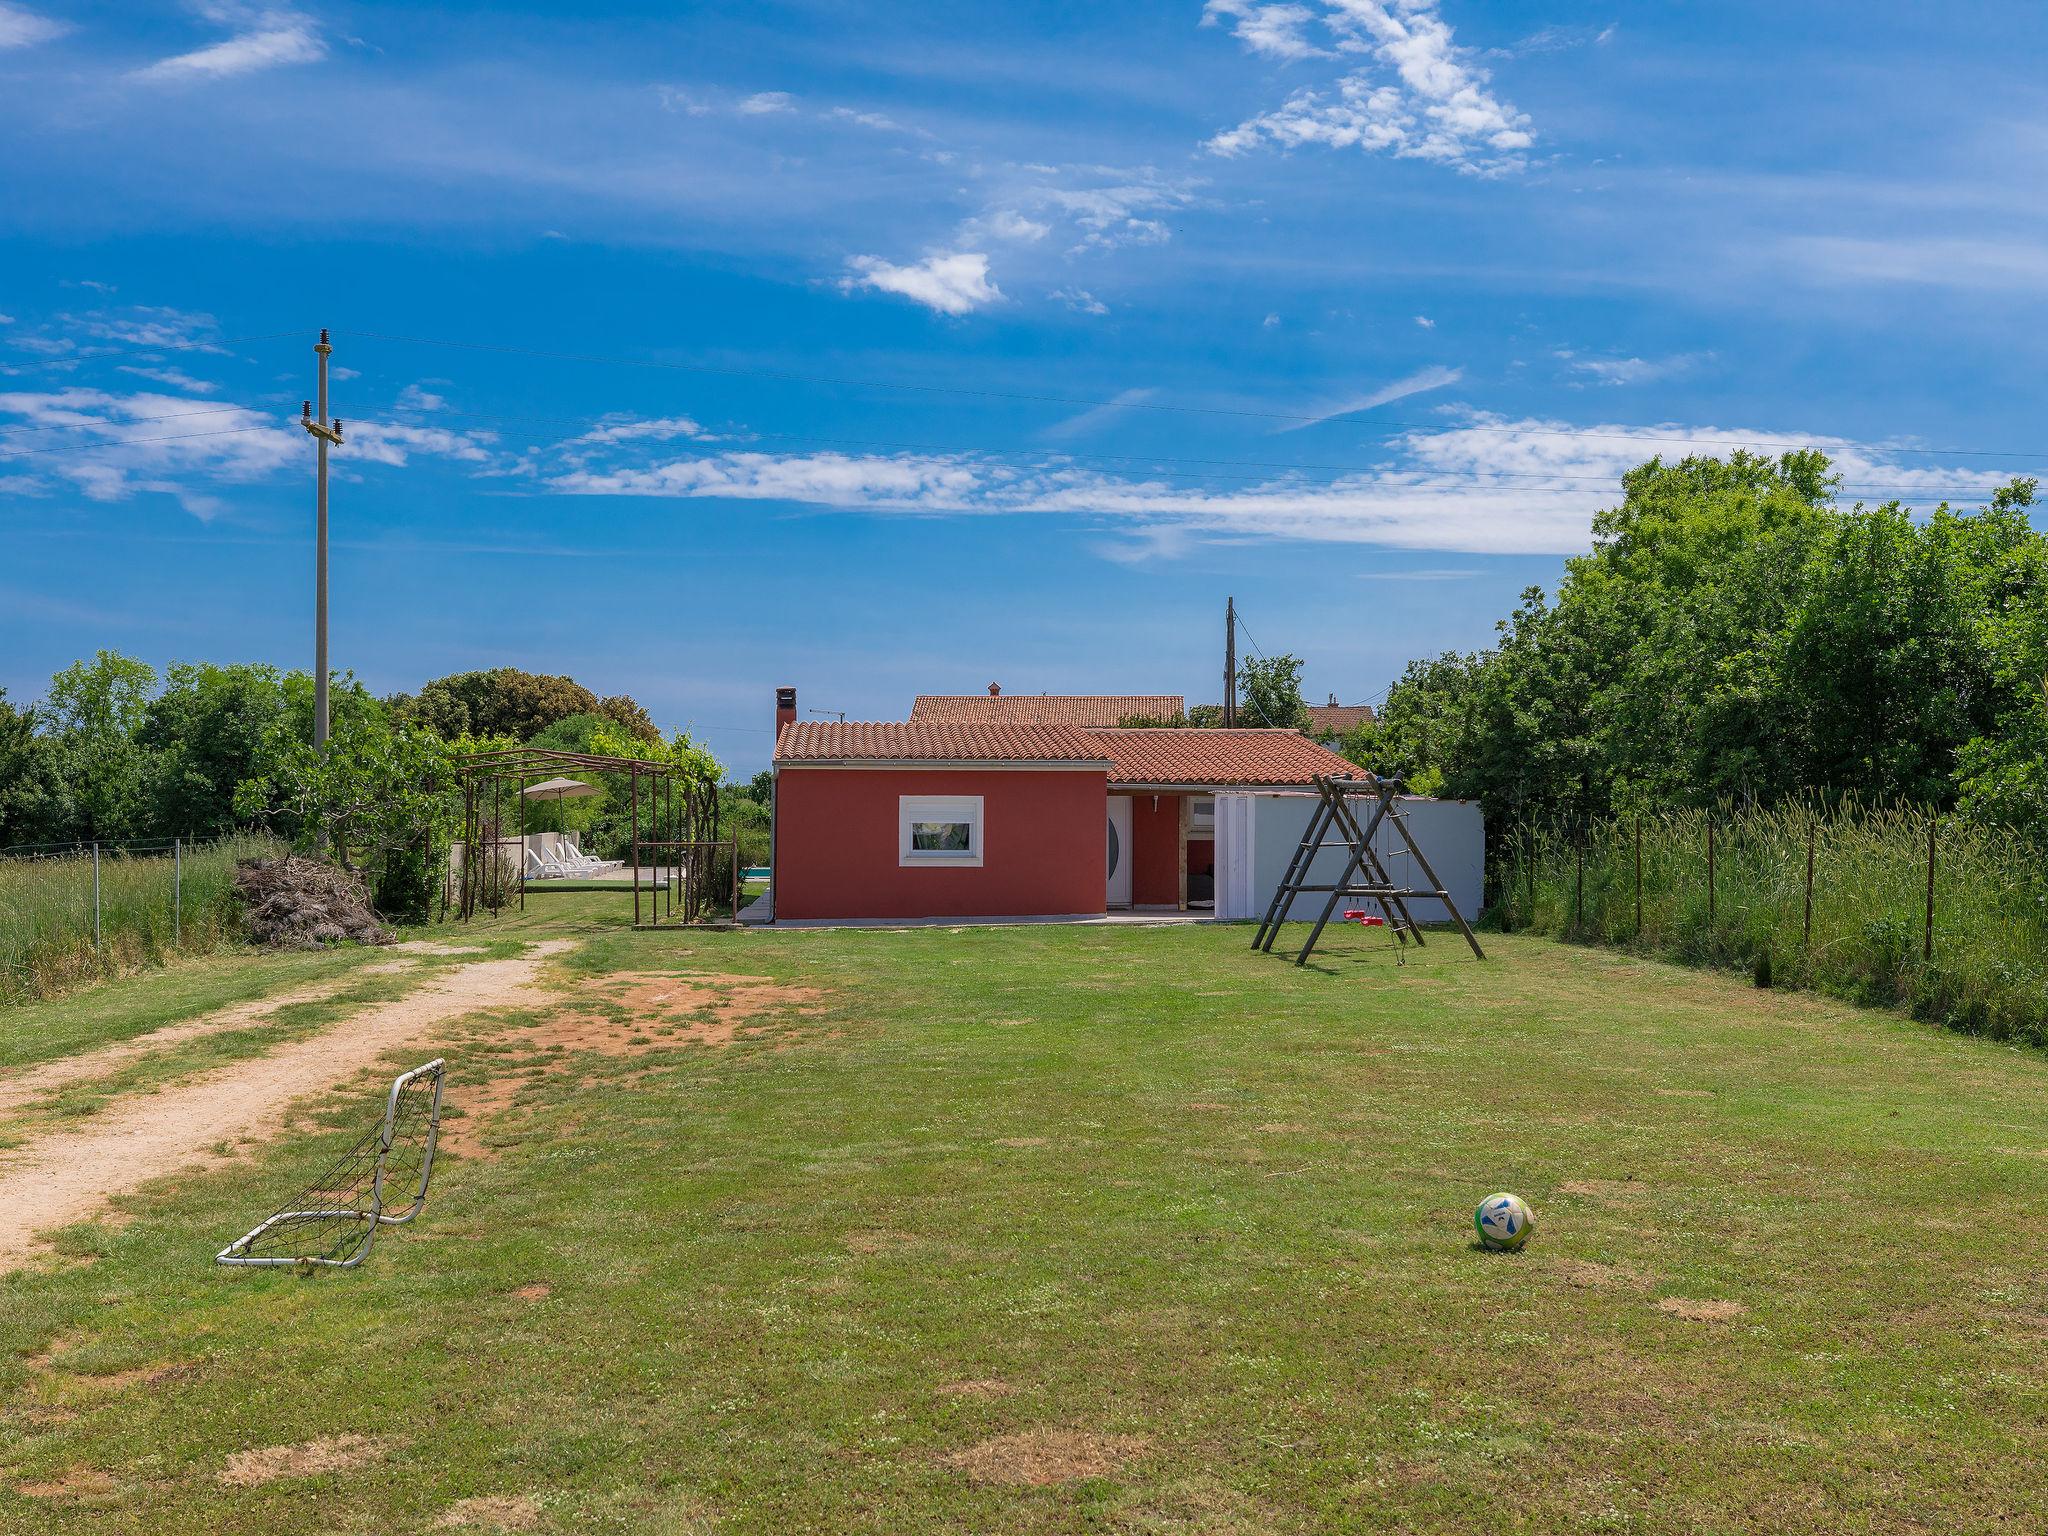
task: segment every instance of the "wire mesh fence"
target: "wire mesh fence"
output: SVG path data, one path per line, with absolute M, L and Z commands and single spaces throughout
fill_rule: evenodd
M 1916 1015 L 1972 1033 L 2048 1044 L 2048 879 L 2028 846 L 2013 834 L 1904 809 L 1821 811 L 1804 805 L 1746 810 L 1682 810 L 1588 823 L 1527 828 L 1506 841 L 1496 877 L 1502 925 L 1635 949 L 1688 963 L 1748 969 L 1760 985 L 1807 986 L 1863 1003 L 1908 1006 Z
M 382 1118 L 321 1173 L 262 1222 L 215 1255 L 217 1264 L 246 1267 L 357 1267 L 368 1257 L 380 1228 L 410 1223 L 425 1207 L 437 1142 L 445 1062 L 438 1058 L 396 1078 L 388 1092 Z
M 178 953 L 204 953 L 235 937 L 240 927 L 231 891 L 238 859 L 273 856 L 281 846 L 268 836 L 242 834 L 200 843 L 177 837 L 15 845 L 0 849 L 0 1001 L 43 996 L 80 981 L 130 972 Z

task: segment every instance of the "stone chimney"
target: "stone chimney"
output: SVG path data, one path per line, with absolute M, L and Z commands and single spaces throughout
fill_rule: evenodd
M 776 691 L 776 735 L 778 742 L 783 729 L 796 721 L 797 715 L 796 692 L 795 687 L 779 687 Z
M 992 698 L 1001 696 L 1001 684 L 994 682 L 988 684 L 987 693 Z

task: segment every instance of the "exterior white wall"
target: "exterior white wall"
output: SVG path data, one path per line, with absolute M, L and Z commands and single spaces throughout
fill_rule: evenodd
M 1318 802 L 1313 793 L 1230 793 L 1217 796 L 1217 915 L 1220 919 L 1261 920 Z M 1403 796 L 1396 801 L 1410 833 L 1468 922 L 1479 915 L 1484 880 L 1484 828 L 1477 802 Z M 1383 823 L 1373 834 L 1374 849 L 1398 886 L 1427 884 L 1394 828 Z M 1334 884 L 1350 856 L 1331 831 L 1313 861 L 1311 883 Z M 1328 898 L 1323 892 L 1295 896 L 1287 920 L 1314 921 Z M 1409 900 L 1409 909 L 1419 923 L 1450 922 L 1441 901 L 1428 897 Z M 1370 801 L 1353 799 L 1361 824 L 1370 818 Z M 1357 899 L 1343 899 L 1337 911 L 1366 904 Z

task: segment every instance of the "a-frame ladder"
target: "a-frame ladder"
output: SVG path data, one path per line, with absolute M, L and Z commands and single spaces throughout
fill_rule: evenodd
M 1398 941 L 1424 943 L 1423 933 L 1406 905 L 1409 899 L 1433 898 L 1441 902 L 1478 959 L 1486 958 L 1475 935 L 1407 828 L 1397 800 L 1403 787 L 1400 781 L 1367 773 L 1363 778 L 1316 775 L 1318 802 L 1254 937 L 1253 948 L 1269 953 L 1296 895 L 1328 893 L 1326 901 L 1294 963 L 1304 965 L 1343 898 L 1371 900 L 1381 907 Z M 1427 885 L 1396 885 L 1372 844 L 1381 823 L 1391 824 Z M 1334 885 L 1310 882 L 1315 854 L 1324 847 L 1346 847 L 1350 854 Z M 1361 825 L 1348 796 L 1371 795 L 1373 803 L 1369 818 Z

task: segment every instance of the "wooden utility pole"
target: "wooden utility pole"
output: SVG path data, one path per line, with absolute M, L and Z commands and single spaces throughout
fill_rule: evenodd
M 1227 728 L 1236 726 L 1236 669 L 1234 596 L 1226 600 L 1226 645 L 1222 725 Z
M 302 425 L 317 441 L 316 524 L 316 629 L 314 739 L 316 749 L 324 748 L 329 736 L 328 585 L 328 473 L 329 447 L 343 443 L 342 421 L 328 419 L 328 359 L 332 351 L 327 328 L 322 328 L 315 350 L 317 359 L 317 417 L 311 400 L 302 404 Z

